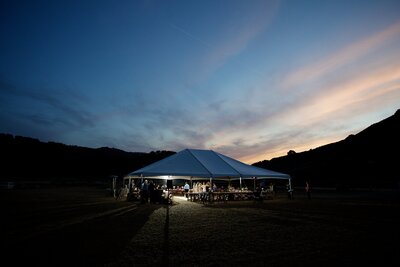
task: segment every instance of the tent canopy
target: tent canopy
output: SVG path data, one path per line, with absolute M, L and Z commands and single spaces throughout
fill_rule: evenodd
M 211 150 L 185 149 L 175 154 L 128 174 L 129 177 L 136 176 L 162 178 L 168 177 L 171 179 L 188 177 L 193 178 L 218 178 L 220 179 L 251 178 L 255 177 L 260 178 L 283 179 L 290 179 L 289 175 L 249 165 Z

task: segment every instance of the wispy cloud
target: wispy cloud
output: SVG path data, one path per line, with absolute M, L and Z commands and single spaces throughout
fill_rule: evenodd
M 288 76 L 299 86 L 310 85 L 309 89 L 299 93 L 282 91 L 281 99 L 286 104 L 280 103 L 279 112 L 275 112 L 265 105 L 264 109 L 252 110 L 239 110 L 233 120 L 241 118 L 249 118 L 245 120 L 239 120 L 219 132 L 218 137 L 225 136 L 219 143 L 218 149 L 249 163 L 264 159 L 285 155 L 288 150 L 302 151 L 340 140 L 350 134 L 363 129 L 370 125 L 360 123 L 365 118 L 376 111 L 388 106 L 396 107 L 400 97 L 400 48 L 393 48 L 380 54 L 381 58 L 370 57 L 372 50 L 391 41 L 395 36 L 400 35 L 400 24 L 395 24 L 384 31 L 350 45 L 329 57 L 327 65 L 322 67 L 323 62 L 306 66 L 303 75 L 296 72 Z M 338 71 L 340 66 L 362 58 L 363 63 Z M 240 145 L 234 142 L 242 135 Z M 311 73 L 309 77 L 299 78 L 306 73 Z M 246 131 L 238 131 L 235 135 L 235 129 L 246 129 Z M 363 51 L 358 51 L 354 57 L 352 52 L 359 49 Z M 274 88 L 280 88 L 280 84 L 276 84 Z M 260 92 L 256 95 L 261 98 Z M 314 70 L 317 74 L 312 74 Z
M 3 101 L 13 102 L 14 104 L 9 111 L 11 113 L 15 113 L 14 116 L 18 116 L 22 119 L 28 119 L 34 124 L 43 124 L 48 126 L 50 125 L 61 124 L 66 126 L 66 128 L 74 128 L 91 127 L 95 125 L 96 116 L 76 103 L 79 101 L 87 97 L 76 95 L 63 94 L 58 93 L 52 94 L 51 91 L 42 89 L 24 89 L 1 81 L 0 86 L 0 91 Z M 41 112 L 37 112 L 34 106 L 39 104 Z M 44 113 L 44 110 L 48 110 L 49 112 Z M 28 102 L 24 101 L 28 99 Z
M 189 84 L 196 84 L 207 79 L 217 70 L 223 66 L 231 58 L 239 54 L 258 36 L 266 30 L 276 15 L 278 11 L 280 0 L 253 2 L 245 6 L 239 16 L 233 20 L 226 22 L 226 24 L 220 25 L 220 36 L 212 38 L 209 36 L 202 36 L 180 26 L 175 23 L 168 23 L 172 28 L 183 34 L 193 41 L 202 45 L 206 48 L 206 52 L 197 64 L 198 66 Z M 226 14 L 221 14 L 221 16 L 226 16 Z M 229 12 L 227 9 L 223 12 Z
M 207 69 L 211 72 L 221 67 L 227 60 L 243 51 L 252 40 L 265 30 L 272 21 L 278 11 L 279 1 L 268 1 L 260 4 L 260 6 L 255 6 L 251 13 L 242 15 L 247 19 L 241 22 L 239 18 L 240 23 L 229 25 L 233 31 L 235 33 L 222 40 L 219 44 L 215 45 L 208 55 L 205 58 L 204 63 Z
M 212 46 L 196 36 L 190 33 L 186 30 L 179 26 L 174 23 L 169 23 L 169 24 L 172 28 L 177 30 L 178 31 L 182 33 L 192 40 L 199 43 L 204 46 L 208 48 L 212 48 Z
M 274 118 L 269 118 L 272 124 L 285 124 L 280 130 L 262 138 L 256 147 L 247 147 L 248 151 L 242 155 L 244 160 L 260 160 L 285 155 L 291 148 L 299 152 L 343 139 L 349 134 L 357 132 L 370 125 L 367 123 L 363 124 L 363 119 L 376 111 L 386 107 L 394 107 L 392 113 L 396 110 L 400 96 L 400 65 L 394 66 L 383 66 L 379 69 L 373 69 L 368 72 L 363 72 L 351 79 L 332 84 L 317 93 L 311 93 L 306 95 L 291 106 L 281 109 L 279 114 L 276 114 Z
M 298 85 L 304 83 L 319 79 L 323 76 L 328 74 L 347 64 L 348 64 L 372 52 L 379 47 L 385 44 L 392 39 L 400 35 L 400 22 L 397 22 L 380 32 L 374 34 L 347 46 L 333 54 L 326 57 L 310 65 L 302 67 L 301 69 L 287 75 L 284 79 L 283 88 L 294 88 Z
M 337 116 L 337 112 L 348 114 L 348 108 L 354 108 L 354 104 L 360 105 L 363 103 L 367 106 L 377 100 L 377 97 L 382 96 L 386 94 L 397 93 L 397 89 L 400 83 L 400 64 L 396 65 L 380 66 L 380 68 L 362 72 L 348 80 L 340 80 L 328 85 L 317 92 L 308 93 L 292 107 L 281 114 L 281 117 L 285 117 L 288 122 L 299 124 L 308 124 L 317 121 L 325 120 L 331 116 Z M 298 119 L 305 118 L 302 120 Z

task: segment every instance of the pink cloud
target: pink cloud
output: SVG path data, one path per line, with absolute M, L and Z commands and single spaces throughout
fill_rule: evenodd
M 393 38 L 400 36 L 400 22 L 397 22 L 382 31 L 351 44 L 349 46 L 345 47 L 333 54 L 321 59 L 320 61 L 313 63 L 287 75 L 284 79 L 283 88 L 291 88 L 303 83 L 312 81 L 320 78 L 336 70 L 341 67 L 354 61 L 370 53 L 379 47 L 385 44 Z

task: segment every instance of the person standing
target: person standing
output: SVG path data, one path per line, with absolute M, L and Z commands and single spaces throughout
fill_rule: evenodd
M 311 189 L 310 185 L 308 181 L 306 181 L 305 189 L 307 196 L 308 199 L 311 200 Z
M 150 197 L 150 203 L 155 203 L 155 188 L 154 183 L 151 179 L 148 186 L 149 199 Z
M 290 183 L 287 183 L 286 187 L 288 195 L 288 197 L 290 200 L 293 199 L 293 189 L 291 187 Z
M 142 183 L 141 190 L 141 203 L 143 204 L 148 202 L 148 180 L 146 180 Z
M 190 189 L 190 184 L 189 186 L 188 182 L 185 182 L 184 188 L 185 196 L 187 199 L 188 197 L 188 193 Z

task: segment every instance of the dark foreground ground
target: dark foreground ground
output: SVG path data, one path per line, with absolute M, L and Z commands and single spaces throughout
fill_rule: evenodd
M 210 266 L 395 266 L 399 266 L 400 256 L 400 192 L 313 192 L 312 200 L 308 200 L 302 193 L 296 193 L 293 200 L 287 199 L 285 195 L 279 195 L 274 199 L 261 203 L 253 201 L 218 203 L 207 205 L 192 203 L 180 198 L 175 198 L 173 205 L 150 204 L 142 205 L 135 202 L 115 201 L 104 189 L 93 187 L 60 187 L 62 188 L 0 190 L 1 234 L 1 266 Z

